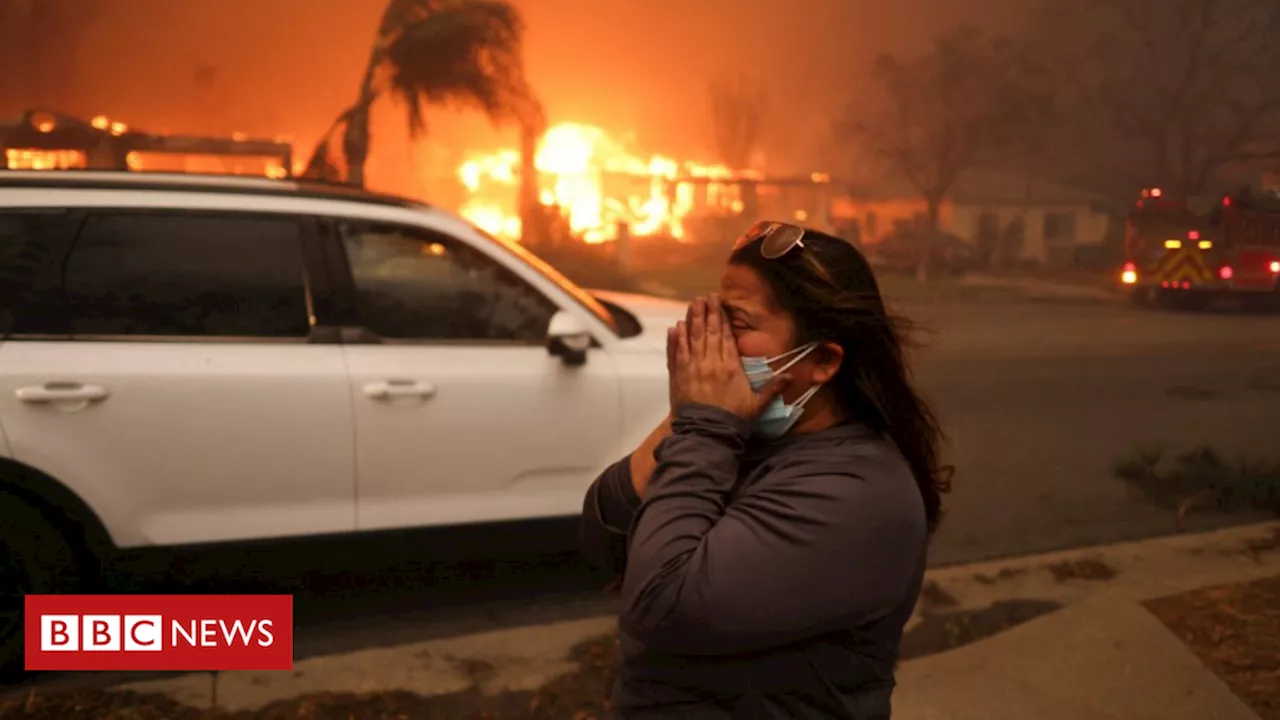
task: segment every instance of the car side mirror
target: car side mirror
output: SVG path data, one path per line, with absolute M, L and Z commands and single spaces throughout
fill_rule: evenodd
M 579 318 L 562 310 L 558 312 L 552 317 L 548 332 L 547 349 L 550 354 L 561 358 L 566 365 L 575 366 L 583 365 L 587 360 L 587 354 L 593 340 L 591 333 L 582 323 Z

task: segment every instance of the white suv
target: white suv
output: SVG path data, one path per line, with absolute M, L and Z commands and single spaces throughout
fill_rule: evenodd
M 585 489 L 598 472 L 637 444 L 666 412 L 665 330 L 684 312 L 681 303 L 640 296 L 585 292 L 519 246 L 498 241 L 456 216 L 422 204 L 327 186 L 268 180 L 92 172 L 0 172 L 0 594 L 0 627 L 22 593 L 74 591 L 102 553 L 124 548 L 263 539 L 577 515 Z M 0 628 L 4 650 L 15 652 L 13 628 Z

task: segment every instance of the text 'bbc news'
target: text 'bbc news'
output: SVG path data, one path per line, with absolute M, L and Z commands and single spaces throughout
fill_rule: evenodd
M 160 671 L 291 670 L 293 659 L 292 597 L 275 595 L 53 596 L 26 596 L 26 632 L 25 665 L 27 670 L 149 670 Z

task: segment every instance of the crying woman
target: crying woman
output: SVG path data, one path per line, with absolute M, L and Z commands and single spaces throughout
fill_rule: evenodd
M 622 575 L 620 672 L 612 703 L 614 718 L 813 718 L 888 719 L 900 638 L 921 589 L 929 537 L 937 527 L 950 477 L 938 460 L 940 432 L 929 409 L 911 385 L 896 323 L 888 315 L 871 269 L 857 248 L 835 237 L 783 223 L 760 223 L 738 240 L 717 293 L 691 302 L 686 319 L 668 333 L 671 415 L 633 453 L 607 469 L 588 491 L 583 512 L 584 552 Z

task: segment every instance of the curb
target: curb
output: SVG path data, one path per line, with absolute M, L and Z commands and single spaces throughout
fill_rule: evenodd
M 903 635 L 903 661 L 919 659 L 985 640 L 1034 619 L 1086 601 L 1106 599 L 1137 603 L 1208 587 L 1246 582 L 1280 575 L 1280 522 L 1265 522 L 1200 533 L 1190 533 L 934 569 L 927 572 L 922 595 Z
M 1030 299 L 1056 301 L 1078 302 L 1123 303 L 1125 298 L 1114 290 L 1098 285 L 1082 284 L 980 275 L 967 275 L 961 279 L 960 285 L 976 288 L 1002 288 L 1016 291 L 1025 295 Z
M 1265 553 L 1272 550 L 1280 552 L 1280 540 L 1273 535 L 1280 532 L 1280 521 L 1263 521 L 1209 530 L 1160 536 L 997 559 L 987 560 L 932 568 L 926 574 L 926 579 L 947 579 L 980 574 L 998 575 L 1013 570 L 1029 569 L 1064 562 L 1109 555 L 1122 556 L 1140 555 L 1144 549 L 1164 549 L 1202 552 L 1205 547 L 1233 547 L 1252 540 L 1261 543 L 1275 543 L 1276 547 L 1256 547 L 1255 551 Z
M 902 660 L 905 665 L 919 667 L 961 645 L 983 645 L 985 640 L 1041 615 L 1072 606 L 1096 602 L 1130 603 L 1207 587 L 1280 575 L 1280 522 L 1266 522 L 1194 534 L 1170 536 L 933 569 L 926 572 L 925 587 L 906 632 L 946 624 L 948 618 L 961 618 L 1012 603 L 1037 603 L 1042 610 L 981 636 L 963 638 L 949 646 Z M 579 620 L 512 628 L 409 644 L 315 657 L 297 662 L 293 672 L 197 674 L 113 685 L 113 690 L 164 694 L 190 707 L 253 711 L 274 702 L 321 691 L 363 693 L 402 691 L 427 696 L 464 692 L 487 694 L 533 689 L 578 670 L 569 648 L 611 632 L 617 623 L 613 616 L 598 616 Z

